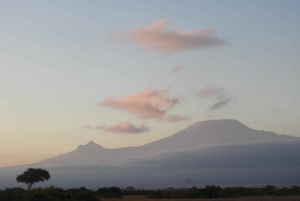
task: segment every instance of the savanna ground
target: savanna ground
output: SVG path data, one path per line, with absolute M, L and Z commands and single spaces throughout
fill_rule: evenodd
M 133 195 L 129 196 L 123 196 L 123 198 L 101 198 L 101 201 L 148 201 L 146 200 L 151 201 L 300 201 L 300 196 L 265 196 L 251 197 L 231 198 L 226 198 L 208 199 L 204 199 L 206 198 L 200 199 L 166 199 L 148 198 L 144 196 L 138 196 Z

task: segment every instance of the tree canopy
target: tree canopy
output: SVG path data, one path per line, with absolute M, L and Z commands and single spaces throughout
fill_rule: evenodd
M 41 181 L 42 182 L 50 179 L 50 175 L 49 172 L 44 169 L 37 168 L 37 169 L 32 168 L 28 168 L 24 173 L 17 176 L 16 178 L 17 182 L 21 182 L 27 184 L 28 186 L 28 190 L 31 190 L 33 184 Z

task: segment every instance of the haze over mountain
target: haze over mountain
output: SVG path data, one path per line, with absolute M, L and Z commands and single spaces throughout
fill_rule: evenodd
M 176 188 L 174 189 L 183 188 L 189 188 L 193 187 L 202 186 L 197 182 L 192 179 L 188 178 L 180 181 L 179 181 L 164 183 L 158 184 L 154 184 L 143 187 L 143 188 L 148 189 L 159 189 Z
M 91 141 L 87 144 L 78 146 L 76 150 L 70 152 L 59 156 L 41 161 L 36 165 L 57 165 L 68 164 L 99 163 L 111 161 L 118 159 L 124 159 L 128 158 L 139 157 L 156 154 L 162 152 L 166 152 L 182 150 L 219 144 L 249 142 L 262 141 L 281 140 L 296 139 L 296 137 L 281 135 L 272 132 L 260 131 L 251 129 L 236 120 L 228 119 L 223 120 L 213 120 L 196 123 L 181 131 L 169 137 L 164 138 L 142 146 L 134 147 L 129 147 L 114 149 L 107 149 Z
M 67 188 L 85 186 L 89 188 L 95 188 L 103 186 L 117 186 L 124 187 L 128 186 L 153 188 L 161 186 L 167 187 L 189 187 L 193 185 L 201 186 L 206 185 L 237 186 L 243 185 L 252 186 L 272 184 L 281 186 L 300 185 L 300 138 L 278 134 L 271 132 L 253 130 L 235 120 L 214 120 L 197 123 L 171 136 L 142 146 L 113 149 L 107 149 L 91 141 L 85 145 L 81 145 L 74 151 L 33 164 L 4 168 L 0 168 L 0 188 L 22 186 L 15 181 L 15 177 L 29 167 L 41 167 L 47 169 L 51 174 L 51 181 L 47 184 L 39 184 L 43 186 L 50 184 Z M 188 177 L 192 180 L 184 180 Z

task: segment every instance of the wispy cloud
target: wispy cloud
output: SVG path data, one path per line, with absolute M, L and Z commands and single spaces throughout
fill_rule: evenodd
M 109 126 L 104 125 L 93 127 L 86 127 L 84 128 L 91 129 L 103 130 L 105 131 L 114 133 L 119 134 L 136 134 L 141 133 L 148 132 L 150 128 L 144 123 L 139 126 L 136 126 L 129 122 L 123 122 L 118 124 Z
M 101 130 L 106 128 L 106 125 L 100 125 L 102 126 L 98 126 L 94 127 L 94 129 Z
M 178 65 L 180 66 L 176 66 L 176 67 L 172 69 L 171 73 L 179 73 L 182 69 L 186 67 L 188 65 Z
M 171 89 L 159 89 L 151 88 L 153 89 L 148 89 L 137 93 L 132 95 L 128 95 L 123 98 L 119 99 L 112 98 L 108 98 L 102 101 L 99 105 L 123 110 L 139 116 L 139 117 L 147 119 L 148 118 L 159 118 L 157 119 L 163 118 L 166 113 L 171 109 L 175 107 L 176 105 L 180 103 L 181 97 L 179 96 L 170 96 Z
M 85 124 L 84 126 L 83 124 L 83 128 L 91 128 L 93 127 L 89 124 Z
M 233 98 L 231 95 L 231 97 L 223 99 L 213 104 L 209 109 L 210 110 L 222 109 L 226 106 L 228 106 L 228 105 L 232 100 L 233 102 Z
M 179 115 L 170 115 L 172 116 L 168 116 L 166 119 L 167 122 L 176 122 L 181 121 L 188 120 L 191 118 Z
M 205 87 L 202 89 L 197 93 L 200 97 L 205 98 L 213 96 L 220 95 L 225 92 L 224 89 L 220 88 L 209 87 Z
M 209 109 L 209 110 L 213 110 L 222 109 L 227 106 L 230 104 L 228 103 L 233 103 L 237 100 L 232 96 L 233 95 L 229 96 L 227 91 L 222 88 L 210 87 L 204 87 L 204 88 L 200 90 L 197 94 L 198 95 L 202 98 L 206 98 L 211 97 L 218 102 L 215 102 Z
M 163 19 L 165 20 L 158 21 L 152 24 L 151 26 L 142 28 L 143 27 L 136 27 L 131 30 L 128 35 L 133 41 L 137 43 L 142 45 L 151 50 L 157 50 L 168 54 L 185 50 L 193 50 L 205 48 L 222 45 L 226 42 L 216 37 L 214 32 L 212 29 L 196 30 L 192 30 L 184 32 L 175 29 L 171 29 L 167 30 L 166 27 L 167 19 Z

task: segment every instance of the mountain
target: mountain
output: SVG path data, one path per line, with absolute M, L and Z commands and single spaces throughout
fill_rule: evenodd
M 243 124 L 236 120 L 228 119 L 222 120 L 212 120 L 200 122 L 196 123 L 181 131 L 169 137 L 144 145 L 143 147 L 154 147 L 161 151 L 170 151 L 182 149 L 186 149 L 195 148 L 201 146 L 216 144 L 249 142 L 269 140 L 273 140 L 296 139 L 292 136 L 283 135 L 279 135 L 273 132 L 260 131 L 251 129 Z
M 269 184 L 283 186 L 300 185 L 300 139 L 296 137 L 281 135 L 272 132 L 260 131 L 251 129 L 236 120 L 214 120 L 196 123 L 181 131 L 171 136 L 142 146 L 113 149 L 107 149 L 91 141 L 87 144 L 78 146 L 76 150 L 34 164 L 12 167 L 0 168 L 0 188 L 23 186 L 14 179 L 28 167 L 36 167 L 48 169 L 52 177 L 50 181 L 39 185 L 44 186 L 51 184 L 65 188 L 82 187 L 94 188 L 105 186 L 118 186 L 123 187 L 132 186 L 136 188 L 148 186 L 152 184 L 165 184 L 169 187 L 200 186 L 210 185 L 233 186 L 259 186 Z M 190 180 L 183 181 L 186 178 L 191 178 L 197 181 L 198 185 Z M 167 183 L 170 181 L 182 181 L 182 182 Z
M 46 186 L 53 185 L 65 188 L 78 188 L 83 186 L 94 189 L 105 186 L 118 186 L 125 189 L 128 185 L 137 188 L 145 188 L 149 189 L 175 187 L 177 188 L 195 186 L 200 187 L 207 185 L 219 185 L 223 187 L 230 186 L 257 186 L 274 185 L 279 187 L 300 185 L 300 140 L 285 140 L 254 142 L 227 144 L 170 152 L 162 152 L 158 154 L 135 158 L 129 158 L 118 163 L 84 164 L 36 166 L 47 169 L 51 175 L 51 179 L 46 182 L 37 184 L 37 186 Z M 4 168 L 0 168 L 0 189 L 19 186 L 24 187 L 24 185 L 16 182 L 16 175 L 23 173 L 25 169 L 34 165 L 32 165 Z M 167 183 L 171 181 L 181 181 L 186 178 L 191 178 L 199 183 L 199 185 L 190 185 L 188 181 Z
M 163 152 L 169 152 L 188 149 L 193 149 L 193 148 L 230 143 L 237 143 L 261 141 L 286 140 L 295 139 L 297 138 L 295 137 L 284 135 L 279 135 L 273 132 L 260 131 L 251 129 L 236 120 L 228 119 L 223 120 L 213 120 L 200 122 L 196 123 L 181 131 L 169 137 L 164 138 L 142 146 L 134 147 L 129 147 L 114 149 L 107 149 L 91 141 L 85 145 L 78 146 L 77 149 L 66 154 L 59 155 L 59 156 L 44 160 L 35 165 L 56 165 L 85 164 L 89 163 L 94 164 L 106 163 L 118 159 L 125 159 L 137 157 L 143 157 L 149 155 L 157 154 Z

